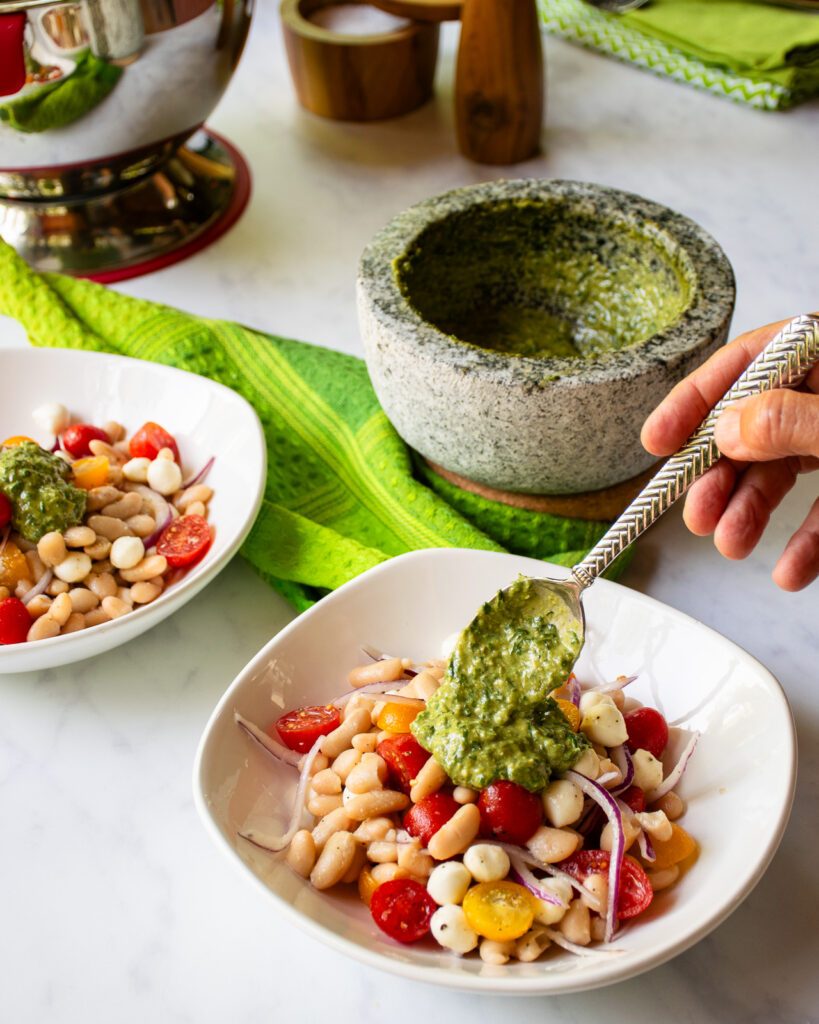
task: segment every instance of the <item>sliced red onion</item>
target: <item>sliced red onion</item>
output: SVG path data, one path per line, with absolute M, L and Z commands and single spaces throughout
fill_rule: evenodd
M 156 491 L 143 484 L 128 482 L 122 485 L 125 491 L 137 493 L 148 503 L 151 509 L 151 514 L 157 524 L 166 523 L 173 514 L 172 508 L 166 499 Z M 151 546 L 148 542 L 149 538 L 144 542 L 146 549 Z
M 182 489 L 186 489 L 194 485 L 202 482 L 207 476 L 215 461 L 215 456 L 211 456 L 197 474 L 181 484 Z
M 360 650 L 374 662 L 390 660 L 397 656 L 384 653 L 378 649 L 368 645 L 360 645 Z M 413 668 L 404 668 L 404 674 L 410 677 L 416 676 L 420 670 Z
M 611 781 L 620 777 L 622 773 L 619 771 L 613 771 L 607 772 L 600 776 L 595 780 L 598 785 L 605 786 L 606 783 Z
M 247 829 L 237 834 L 259 848 L 276 854 L 287 848 L 298 830 L 302 818 L 306 793 L 311 777 L 310 773 L 316 756 L 320 751 L 322 741 L 324 737 L 319 737 L 309 751 L 303 758 L 299 780 L 295 795 L 293 809 L 287 830 L 283 835 L 279 836 L 265 834 L 254 829 Z
M 564 937 L 562 933 L 550 928 L 544 928 L 545 932 L 549 939 L 557 945 L 566 950 L 576 955 L 585 957 L 602 956 L 621 954 L 624 950 L 614 948 L 604 949 L 600 949 L 599 946 L 591 948 L 579 945 L 570 941 Z
M 44 592 L 50 583 L 53 577 L 53 569 L 47 568 L 43 573 L 37 582 L 21 599 L 24 605 Z
M 581 882 L 573 876 L 550 864 L 545 864 L 537 863 L 537 867 L 557 879 L 560 879 L 570 884 L 579 894 L 584 896 L 591 902 L 592 906 L 596 905 L 598 901 L 598 897 Z
M 572 675 L 569 679 L 567 685 L 570 700 L 575 706 L 579 706 L 580 700 L 582 693 L 580 685 L 576 677 Z
M 144 546 L 146 550 L 156 544 L 164 532 L 174 519 L 174 515 L 169 504 L 166 518 L 162 523 L 158 525 L 154 532 L 144 540 Z
M 606 912 L 605 942 L 611 941 L 617 928 L 617 911 L 622 863 L 625 852 L 625 837 L 620 807 L 612 795 L 599 784 L 570 769 L 564 776 L 577 784 L 582 791 L 600 806 L 612 826 L 612 847 L 609 860 L 609 884 Z
M 641 855 L 647 862 L 653 862 L 656 858 L 655 852 L 649 836 L 642 828 L 638 834 L 637 839 Z
M 355 695 L 360 694 L 373 696 L 384 694 L 388 697 L 389 701 L 396 703 L 425 703 L 422 697 L 406 697 L 399 694 L 386 693 L 395 687 L 402 681 L 379 682 L 371 683 L 348 691 L 331 702 L 334 707 L 341 708 Z
M 612 759 L 617 766 L 619 771 L 623 776 L 623 781 L 613 791 L 614 795 L 618 795 L 626 790 L 632 785 L 634 778 L 634 769 L 631 755 L 627 747 L 623 744 L 610 748 L 610 754 Z
M 676 765 L 659 786 L 646 795 L 646 800 L 648 804 L 654 803 L 677 785 L 682 777 L 700 737 L 700 732 L 693 732 Z
M 542 901 L 565 909 L 568 905 L 554 893 L 542 887 L 540 880 L 531 872 L 520 857 L 512 855 L 509 859 L 513 869 L 510 875 L 511 879 L 522 885 L 535 896 Z
M 61 450 L 61 437 L 57 436 L 54 441 L 49 451 L 49 452 L 53 454 Z
M 241 730 L 268 753 L 278 760 L 290 766 L 298 768 L 303 756 L 280 743 L 244 717 L 238 711 L 234 711 L 234 720 Z
M 577 827 L 577 831 L 586 838 L 599 824 L 602 814 L 598 804 L 592 803 Z

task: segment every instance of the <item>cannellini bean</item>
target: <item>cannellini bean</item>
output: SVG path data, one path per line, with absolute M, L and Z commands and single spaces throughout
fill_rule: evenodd
M 140 604 L 147 604 L 153 601 L 161 594 L 162 588 L 151 582 L 147 581 L 143 581 L 135 584 L 130 589 L 130 593 L 133 603 Z
M 340 880 L 342 884 L 350 884 L 357 883 L 360 874 L 362 870 L 367 864 L 367 858 L 365 849 L 360 844 L 356 844 L 353 859 L 347 871 Z
M 470 846 L 463 855 L 463 863 L 477 883 L 503 880 L 508 875 L 510 868 L 510 861 L 506 851 L 496 845 L 484 843 L 477 843 Z
M 62 535 L 59 532 L 53 531 L 43 535 L 38 542 L 37 549 L 40 558 L 45 566 L 52 567 L 63 561 L 67 555 L 66 545 Z
M 434 694 L 440 685 L 440 681 L 429 670 L 425 669 L 418 673 L 407 686 L 401 690 L 402 695 L 409 697 L 417 697 L 426 701 Z
M 597 942 L 604 941 L 606 930 L 606 921 L 604 917 L 598 916 L 591 917 L 590 926 L 590 931 L 592 940 Z
M 475 804 L 465 804 L 433 835 L 428 844 L 428 849 L 433 858 L 440 861 L 445 860 L 465 850 L 477 835 L 480 828 L 480 814 Z
M 348 680 L 351 687 L 358 687 L 378 682 L 389 682 L 401 679 L 404 669 L 400 658 L 390 658 L 355 667 L 349 674 Z
M 60 631 L 60 626 L 51 616 L 46 614 L 36 619 L 30 628 L 27 635 L 28 642 L 56 637 Z
M 409 877 L 409 872 L 402 868 L 396 863 L 384 863 L 374 865 L 371 870 L 371 874 L 378 885 L 397 879 Z
M 680 873 L 680 869 L 678 865 L 672 865 L 671 867 L 655 872 L 647 872 L 648 877 L 654 892 L 660 891 L 669 887 L 675 883 L 679 877 Z
M 37 549 L 35 548 L 25 553 L 25 557 L 29 566 L 30 574 L 34 580 L 39 580 L 46 571 L 46 567 L 39 555 Z
M 674 821 L 680 818 L 685 810 L 685 805 L 683 801 L 676 792 L 670 791 L 658 800 L 652 806 L 652 810 L 663 810 L 669 821 Z
M 309 812 L 319 818 L 324 816 L 333 811 L 342 807 L 342 798 L 341 794 L 332 794 L 324 795 L 312 793 L 308 797 L 307 807 Z
M 479 940 L 477 934 L 470 926 L 462 908 L 452 903 L 448 903 L 439 907 L 431 917 L 430 926 L 432 934 L 439 945 L 460 955 L 465 954 L 476 948 Z
M 71 589 L 69 596 L 72 606 L 73 612 L 86 613 L 99 605 L 100 601 L 99 596 L 89 589 L 80 587 Z
M 115 421 L 108 421 L 103 424 L 102 429 L 108 436 L 112 444 L 121 441 L 125 436 L 125 429 L 123 425 Z
M 14 593 L 16 597 L 20 600 L 33 588 L 34 584 L 32 580 L 28 578 L 20 579 L 15 586 Z
M 353 737 L 352 742 L 353 748 L 360 753 L 375 752 L 377 744 L 377 738 L 375 733 L 369 732 L 361 733 Z
M 69 592 L 69 584 L 55 577 L 51 582 L 46 589 L 46 593 L 51 596 L 55 597 L 62 593 Z
M 409 798 L 405 794 L 389 790 L 376 790 L 352 797 L 345 805 L 348 814 L 354 821 L 362 821 L 372 817 L 379 817 L 404 810 L 409 805 Z
M 393 822 L 388 817 L 376 817 L 363 821 L 356 829 L 354 833 L 357 840 L 364 843 L 385 839 L 389 832 L 394 830 Z
M 538 959 L 551 944 L 545 929 L 534 927 L 523 936 L 516 941 L 515 950 L 515 958 L 522 962 L 532 962 Z
M 101 510 L 103 515 L 125 520 L 140 513 L 142 509 L 142 498 L 140 494 L 133 492 L 128 492 L 116 501 L 106 506 Z
M 85 547 L 84 551 L 92 560 L 97 561 L 107 558 L 111 550 L 112 545 L 110 540 L 104 537 L 98 537 L 94 543 Z
M 506 941 L 500 942 L 488 939 L 483 939 L 480 944 L 479 953 L 482 961 L 488 964 L 497 965 L 502 965 L 508 962 L 510 958 L 514 955 L 516 945 L 514 941 Z
M 622 822 L 625 841 L 625 850 L 630 849 L 640 832 L 640 828 L 634 819 L 624 816 Z M 600 848 L 610 852 L 612 848 L 612 826 L 608 822 L 601 831 L 600 840 Z
M 587 748 L 580 756 L 573 766 L 573 770 L 592 780 L 596 780 L 600 774 L 600 759 L 598 754 L 591 748 Z
M 458 861 L 447 861 L 436 866 L 430 874 L 427 884 L 427 889 L 433 900 L 441 906 L 449 904 L 461 904 L 473 880 L 470 872 L 464 864 Z
M 401 843 L 397 845 L 399 867 L 405 868 L 414 877 L 420 879 L 428 879 L 435 865 L 431 856 L 420 848 L 420 842 L 415 843 Z
M 580 899 L 575 899 L 561 920 L 559 927 L 566 939 L 579 945 L 587 945 L 591 942 L 590 921 L 590 910 Z
M 206 485 L 202 484 L 196 484 L 184 490 L 174 503 L 180 511 L 184 511 L 193 503 L 200 503 L 204 506 L 210 501 L 214 493 L 212 489 Z
M 340 831 L 333 834 L 327 841 L 310 875 L 311 882 L 316 889 L 323 890 L 331 887 L 337 883 L 347 872 L 354 860 L 357 844 L 352 834 L 346 831 Z
M 75 526 L 66 530 L 63 535 L 65 543 L 68 548 L 82 548 L 94 544 L 96 540 L 96 534 L 94 530 L 87 526 Z
M 90 558 L 84 553 L 71 553 L 64 560 L 54 567 L 54 572 L 56 576 L 65 582 L 70 583 L 75 583 L 83 580 L 87 577 L 91 570 L 92 563 Z
M 121 468 L 127 459 L 125 455 L 110 444 L 98 439 L 94 439 L 89 442 L 88 447 L 92 455 L 108 458 L 113 467 Z
M 584 712 L 580 727 L 581 731 L 594 743 L 599 743 L 607 747 L 613 747 L 628 741 L 628 733 L 623 714 L 609 698 L 608 702 L 599 702 L 593 705 L 588 711 Z
M 671 838 L 672 832 L 671 824 L 664 811 L 659 810 L 651 812 L 639 812 L 634 815 L 636 821 L 645 832 L 652 838 L 661 842 L 666 841 Z
M 632 755 L 632 759 L 634 771 L 634 784 L 642 788 L 645 792 L 649 792 L 661 784 L 663 780 L 663 767 L 662 762 L 655 758 L 648 750 L 638 749 Z
M 106 597 L 116 595 L 117 589 L 116 582 L 112 574 L 105 572 L 104 573 L 94 572 L 86 580 L 87 587 L 101 600 Z
M 110 557 L 113 566 L 118 569 L 132 569 L 143 560 L 145 553 L 144 545 L 141 539 L 137 537 L 120 537 L 115 540 L 111 546 Z
M 410 796 L 413 803 L 417 803 L 426 797 L 438 791 L 449 780 L 445 771 L 434 757 L 429 757 L 420 770 L 411 787 Z
M 126 524 L 121 520 L 114 517 L 95 514 L 88 517 L 88 527 L 99 537 L 104 537 L 111 541 L 113 541 L 120 537 L 130 535 L 130 531 Z M 93 543 L 92 539 L 89 543 Z
M 180 467 L 171 459 L 158 457 L 149 464 L 147 472 L 147 482 L 149 487 L 164 496 L 168 496 L 180 489 L 182 482 L 182 475 Z
M 531 853 L 544 864 L 553 864 L 565 859 L 570 856 L 578 849 L 580 840 L 577 834 L 567 829 L 561 829 L 544 826 L 540 826 L 526 844 Z
M 156 520 L 150 515 L 141 513 L 130 516 L 125 520 L 128 527 L 134 535 L 140 538 L 146 538 L 156 531 Z
M 32 618 L 38 618 L 42 615 L 46 614 L 49 610 L 51 605 L 51 599 L 44 594 L 40 594 L 31 599 L 25 606 Z M 5 599 L 0 596 L 0 600 Z
M 349 831 L 353 823 L 342 806 L 329 812 L 313 827 L 312 834 L 316 850 L 320 852 L 323 848 L 330 836 L 340 831 Z
M 133 599 L 131 593 L 131 589 L 127 587 L 119 587 L 115 596 L 131 607 L 133 607 Z
M 312 777 L 312 786 L 313 790 L 316 794 L 325 795 L 340 794 L 342 789 L 341 781 L 337 774 L 328 767 Z
M 542 793 L 542 800 L 546 818 L 552 826 L 559 828 L 573 824 L 579 820 L 583 812 L 584 802 L 584 795 L 578 786 L 573 781 L 560 779 L 550 783 Z
M 122 468 L 124 477 L 131 482 L 146 484 L 148 477 L 148 470 L 151 463 L 150 459 L 143 457 L 133 458 L 126 462 Z
M 118 597 L 113 596 L 103 597 L 101 604 L 103 610 L 110 619 L 116 619 L 123 616 L 131 611 L 131 606 Z
M 397 863 L 398 859 L 398 844 L 395 842 L 391 842 L 383 840 L 377 840 L 370 843 L 367 847 L 367 856 L 372 863 Z
M 91 489 L 87 494 L 86 509 L 89 512 L 95 512 L 117 500 L 124 494 L 116 487 L 109 485 L 103 485 L 103 486 Z
M 64 593 L 57 596 L 52 602 L 48 613 L 57 623 L 61 627 L 66 623 L 73 611 L 72 603 L 68 593 Z
M 147 581 L 156 576 L 161 576 L 167 569 L 167 561 L 164 555 L 153 554 L 147 556 L 134 567 L 120 570 L 120 575 L 125 582 L 132 583 Z
M 198 516 L 207 517 L 207 507 L 201 502 L 193 502 L 188 505 L 182 516 L 200 515 Z
M 101 606 L 85 614 L 85 622 L 87 627 L 94 626 L 109 621 L 111 617 L 108 614 Z
M 315 756 L 309 771 L 310 777 L 314 776 L 325 769 L 330 765 L 329 759 L 326 756 L 319 752 Z M 134 586 L 140 586 L 138 584 Z
M 353 736 L 368 730 L 370 725 L 369 714 L 365 709 L 357 709 L 346 717 L 340 726 L 323 738 L 321 748 L 322 752 L 331 758 L 335 758 L 350 746 Z
M 73 612 L 62 627 L 62 634 L 67 634 L 79 631 L 86 627 L 85 616 L 81 613 Z
M 604 913 L 608 897 L 608 879 L 604 874 L 598 873 L 593 873 L 588 875 L 584 882 L 584 884 L 590 895 L 585 894 L 581 894 L 580 898 L 586 905 L 589 909 L 599 913 Z
M 317 857 L 317 852 L 314 840 L 310 831 L 304 829 L 297 832 L 291 841 L 286 858 L 288 865 L 299 875 L 303 878 L 308 878 L 316 863 Z
M 347 776 L 345 784 L 349 791 L 356 794 L 365 793 L 382 788 L 387 779 L 388 771 L 386 763 L 377 753 L 364 753 L 358 764 L 354 766 Z
M 479 796 L 479 792 L 468 787 L 460 786 L 456 786 L 453 790 L 453 797 L 457 803 L 461 804 L 472 803 L 477 803 Z
M 58 403 L 46 403 L 37 407 L 32 414 L 32 418 L 40 429 L 46 434 L 60 435 L 70 424 L 70 415 L 65 405 Z

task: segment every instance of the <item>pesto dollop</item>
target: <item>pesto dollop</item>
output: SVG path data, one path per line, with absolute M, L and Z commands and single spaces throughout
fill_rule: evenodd
M 410 727 L 421 745 L 432 752 L 454 783 L 480 789 L 497 780 L 511 780 L 532 791 L 542 790 L 553 774 L 569 770 L 589 743 L 582 734 L 575 733 L 550 693 L 566 681 L 583 645 L 575 621 L 564 602 L 555 595 L 542 594 L 530 579 L 522 578 L 487 602 L 459 637 L 443 682 Z
M 69 483 L 70 469 L 63 460 L 41 448 L 33 442 L 24 442 L 0 452 L 0 489 L 11 501 L 14 512 L 12 527 L 25 539 L 35 543 L 45 534 L 52 531 L 64 532 L 69 527 L 81 523 L 86 504 L 86 493 Z

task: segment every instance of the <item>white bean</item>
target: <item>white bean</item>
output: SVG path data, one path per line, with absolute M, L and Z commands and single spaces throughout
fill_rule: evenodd
M 331 811 L 323 817 L 314 827 L 312 831 L 312 836 L 317 850 L 321 852 L 329 837 L 339 831 L 348 831 L 353 823 L 342 806 Z
M 323 738 L 321 748 L 322 752 L 331 758 L 335 758 L 344 750 L 350 747 L 353 736 L 368 730 L 370 723 L 368 713 L 363 709 L 358 709 L 353 712 L 332 732 Z
M 544 864 L 553 864 L 565 859 L 570 856 L 577 850 L 580 841 L 577 834 L 567 829 L 558 829 L 546 826 L 540 826 L 526 844 L 533 855 Z
M 132 569 L 143 560 L 145 553 L 143 541 L 138 537 L 120 537 L 113 541 L 110 552 L 110 559 L 114 567 L 118 569 Z
M 62 536 L 59 532 L 53 531 L 43 535 L 38 542 L 37 549 L 40 558 L 45 566 L 52 567 L 62 562 L 65 558 L 67 554 L 66 545 Z
M 332 887 L 345 875 L 353 862 L 357 846 L 356 841 L 351 833 L 344 831 L 340 831 L 333 834 L 327 841 L 310 875 L 311 882 L 316 889 L 322 890 Z
M 94 530 L 86 526 L 75 526 L 68 529 L 64 532 L 63 537 L 65 544 L 68 548 L 84 548 L 95 543 L 96 539 L 96 534 Z
M 402 678 L 404 669 L 400 658 L 391 658 L 374 662 L 354 668 L 349 674 L 348 680 L 351 686 L 357 688 L 371 683 L 396 681 Z
M 521 962 L 534 962 L 552 944 L 544 928 L 534 927 L 517 940 L 515 948 L 515 957 Z
M 138 457 L 129 460 L 123 467 L 123 474 L 127 480 L 137 483 L 146 484 L 148 477 L 148 470 L 151 463 L 150 459 L 143 457 Z
M 445 771 L 434 757 L 429 757 L 419 771 L 416 779 L 412 781 L 410 796 L 413 803 L 418 803 L 426 797 L 438 791 L 449 780 Z
M 515 941 L 510 941 L 500 942 L 488 939 L 481 940 L 479 953 L 481 958 L 485 963 L 499 966 L 507 963 L 515 951 Z
M 579 945 L 587 945 L 591 942 L 590 921 L 590 910 L 580 899 L 575 899 L 563 917 L 560 923 L 560 929 L 567 940 Z
M 480 828 L 480 814 L 475 804 L 465 804 L 433 835 L 428 844 L 429 853 L 437 860 L 447 860 L 451 857 L 464 851 L 477 835 Z
M 91 560 L 87 554 L 83 553 L 71 553 L 64 560 L 54 567 L 54 572 L 57 577 L 65 582 L 70 583 L 80 582 L 90 573 L 92 564 Z
M 311 832 L 307 830 L 300 830 L 294 836 L 287 853 L 287 863 L 293 870 L 303 878 L 308 878 L 316 863 L 317 855 L 316 847 Z
M 370 792 L 355 796 L 345 804 L 348 815 L 354 820 L 361 821 L 371 817 L 379 817 L 405 810 L 409 803 L 409 799 L 405 794 L 389 790 L 375 790 Z

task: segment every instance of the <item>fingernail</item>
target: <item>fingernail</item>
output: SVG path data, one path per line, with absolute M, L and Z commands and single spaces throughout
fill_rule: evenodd
M 741 446 L 740 425 L 740 411 L 734 407 L 729 407 L 718 418 L 715 427 L 715 440 L 720 451 L 729 455 Z

